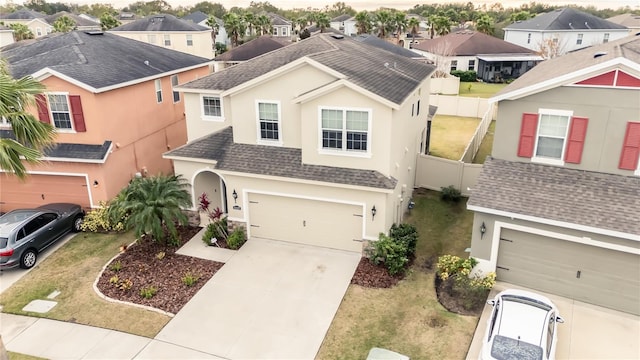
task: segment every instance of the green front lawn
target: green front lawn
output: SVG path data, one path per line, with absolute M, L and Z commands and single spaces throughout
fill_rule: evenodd
M 494 119 L 491 123 L 483 139 L 479 149 L 474 158 L 473 163 L 478 164 L 483 164 L 487 156 L 491 155 L 493 142 L 494 138 L 495 128 L 496 123 Z
M 0 295 L 0 303 L 3 307 L 3 312 L 72 322 L 117 330 L 147 337 L 153 337 L 169 322 L 170 317 L 155 312 L 117 303 L 109 302 L 99 297 L 93 290 L 93 284 L 105 264 L 119 252 L 120 245 L 132 243 L 134 235 L 130 232 L 123 234 L 111 234 L 79 233 L 46 259 L 41 262 L 20 280 Z M 62 292 L 55 299 L 58 303 L 52 310 L 44 314 L 23 312 L 22 308 L 34 299 L 44 299 L 55 290 Z
M 438 191 L 417 190 L 414 195 L 415 207 L 405 221 L 416 225 L 420 236 L 416 251 L 416 258 L 405 279 L 396 286 L 388 289 L 372 289 L 354 285 L 350 286 L 333 321 L 316 359 L 365 359 L 371 347 L 383 347 L 406 355 L 413 359 L 464 359 L 471 341 L 479 318 L 475 316 L 462 316 L 449 312 L 441 306 L 437 299 L 434 286 L 435 258 L 446 253 L 467 257 L 465 249 L 470 246 L 470 238 L 473 216 L 465 207 L 465 198 L 458 204 L 446 203 L 440 200 Z

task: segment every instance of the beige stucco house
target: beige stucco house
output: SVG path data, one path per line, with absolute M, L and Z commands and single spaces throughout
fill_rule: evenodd
M 19 207 L 31 207 L 59 201 L 78 203 L 88 208 L 98 206 L 100 201 L 110 200 L 135 176 L 174 173 L 171 162 L 162 158 L 162 153 L 187 143 L 183 98 L 174 88 L 180 84 L 209 74 L 209 60 L 106 33 L 75 31 L 63 34 L 54 34 L 28 42 L 19 42 L 3 48 L 2 54 L 7 59 L 11 73 L 16 78 L 30 75 L 46 86 L 45 94 L 39 97 L 38 108 L 31 111 L 41 120 L 53 124 L 57 130 L 56 145 L 47 151 L 40 165 L 27 165 L 29 176 L 24 183 L 11 174 L 0 172 L 0 211 L 7 211 Z M 9 123 L 0 119 L 0 137 L 12 137 L 12 131 Z
M 6 26 L 0 25 L 0 47 L 1 47 L 14 43 L 14 34 L 13 36 L 14 31 L 10 28 Z
M 47 22 L 46 15 L 41 13 L 24 8 L 8 14 L 0 14 L 0 21 L 4 23 L 7 26 L 14 24 L 22 24 L 28 27 L 33 34 L 35 38 L 44 36 L 53 32 L 53 25 Z
M 231 224 L 245 226 L 250 239 L 265 238 L 310 244 L 351 251 L 362 251 L 363 240 L 374 240 L 394 223 L 401 222 L 413 192 L 416 160 L 424 140 L 429 105 L 429 79 L 434 67 L 339 35 L 321 34 L 281 48 L 178 87 L 184 93 L 189 144 L 165 154 L 165 158 L 173 160 L 175 171 L 191 181 L 194 203 L 205 192 L 214 205 L 226 213 Z
M 172 15 L 168 14 L 156 14 L 130 22 L 108 30 L 112 34 L 178 51 L 196 56 L 212 59 L 215 53 L 215 48 L 211 34 L 211 29 L 186 20 L 179 19 Z
M 497 271 L 497 279 L 511 283 L 638 315 L 640 308 L 640 37 L 629 37 L 617 41 L 595 46 L 543 62 L 505 88 L 492 99 L 498 106 L 492 157 L 487 159 L 467 204 L 474 214 L 471 255 L 479 260 L 479 271 Z

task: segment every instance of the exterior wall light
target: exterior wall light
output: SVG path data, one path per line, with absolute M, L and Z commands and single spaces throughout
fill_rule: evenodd
M 232 194 L 233 200 L 234 198 L 234 203 L 237 203 L 238 194 L 237 193 L 235 189 L 234 189 Z
M 374 204 L 371 210 L 372 217 L 372 221 L 373 221 L 377 212 L 375 205 Z
M 483 221 L 480 227 L 481 239 L 482 239 L 487 230 L 484 222 Z

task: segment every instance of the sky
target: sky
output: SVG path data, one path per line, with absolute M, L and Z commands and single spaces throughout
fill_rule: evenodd
M 494 3 L 501 2 L 505 8 L 512 7 L 518 7 L 523 4 L 528 4 L 533 0 L 428 0 L 424 1 L 416 0 L 389 0 L 385 1 L 377 0 L 341 0 L 358 11 L 365 10 L 373 10 L 383 7 L 388 7 L 403 10 L 411 8 L 417 4 L 442 3 L 440 4 L 453 3 L 464 3 L 471 1 L 477 5 L 485 4 L 489 5 Z M 589 6 L 593 5 L 597 8 L 609 8 L 616 9 L 620 7 L 628 6 L 632 9 L 640 9 L 640 0 L 536 0 L 537 3 L 544 3 L 552 5 L 560 5 L 573 4 L 583 6 Z M 267 0 L 272 4 L 277 7 L 282 9 L 305 8 L 309 7 L 322 9 L 326 4 L 330 7 L 339 0 Z M 56 2 L 81 4 L 104 3 L 110 3 L 116 8 L 123 8 L 136 0 L 50 0 L 47 2 Z M 248 7 L 252 0 L 213 0 L 212 2 L 221 4 L 228 9 L 235 6 L 242 7 Z M 172 7 L 193 5 L 204 0 L 166 0 Z M 0 4 L 4 5 L 10 2 L 17 4 L 22 4 L 25 0 L 0 0 Z M 268 1 L 266 0 L 256 0 L 259 1 Z

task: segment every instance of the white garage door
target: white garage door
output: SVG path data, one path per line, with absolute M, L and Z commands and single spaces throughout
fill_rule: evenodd
M 618 310 L 640 315 L 640 256 L 633 254 L 567 241 L 560 240 L 503 228 L 500 239 L 496 274 L 499 280 L 535 289 Z
M 362 252 L 362 230 L 363 218 L 362 207 L 353 205 L 288 197 L 258 194 L 249 194 L 249 212 L 250 234 L 251 238 L 265 238 L 312 245 L 344 250 Z
M 23 181 L 12 175 L 0 174 L 0 210 L 5 212 L 17 208 L 28 208 L 35 207 L 50 203 L 61 202 L 77 203 L 84 207 L 90 207 L 89 195 L 85 176 L 72 176 L 31 174 Z

